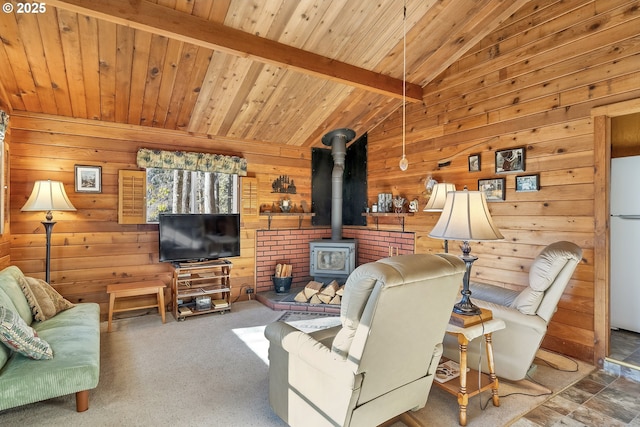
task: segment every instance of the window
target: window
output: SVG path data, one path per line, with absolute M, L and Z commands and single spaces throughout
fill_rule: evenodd
M 158 222 L 160 213 L 238 213 L 238 175 L 234 174 L 215 173 L 172 169 L 146 168 L 147 222 Z

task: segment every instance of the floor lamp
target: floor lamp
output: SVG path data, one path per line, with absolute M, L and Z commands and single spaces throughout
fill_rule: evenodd
M 430 197 L 423 211 L 426 212 L 442 212 L 445 204 L 447 193 L 451 192 L 456 190 L 455 185 L 451 183 L 436 183 L 433 187 Z M 444 239 L 444 247 L 445 253 L 448 253 L 448 240 Z
M 460 258 L 465 262 L 466 270 L 463 280 L 462 299 L 454 306 L 453 312 L 464 315 L 475 315 L 481 313 L 480 308 L 474 305 L 470 299 L 471 292 L 469 286 L 471 268 L 474 261 L 479 258 L 471 254 L 470 240 L 477 241 L 498 240 L 504 238 L 500 232 L 494 224 L 488 208 L 484 192 L 478 191 L 470 191 L 466 190 L 449 192 L 440 218 L 433 229 L 429 234 L 430 237 L 452 240 L 459 240 L 463 241 L 461 248 L 463 253 Z
M 51 238 L 52 228 L 56 222 L 51 220 L 53 219 L 52 211 L 76 211 L 75 207 L 71 203 L 67 196 L 62 182 L 47 180 L 35 181 L 32 192 L 24 206 L 21 209 L 21 211 L 46 211 L 46 220 L 41 222 L 45 228 L 46 236 L 46 249 L 45 268 L 46 266 L 45 280 L 48 284 L 50 281 L 50 260 Z

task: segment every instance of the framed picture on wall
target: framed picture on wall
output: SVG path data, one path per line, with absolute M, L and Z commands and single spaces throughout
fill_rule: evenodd
M 470 154 L 468 158 L 468 168 L 469 172 L 473 172 L 480 171 L 481 169 L 481 159 L 480 154 Z
M 496 173 L 522 172 L 525 171 L 525 147 L 521 147 L 519 148 L 515 148 L 496 151 L 495 158 L 495 169 Z
M 493 178 L 489 179 L 478 179 L 478 190 L 484 192 L 488 202 L 493 201 L 501 201 L 505 200 L 505 178 Z
M 102 185 L 101 180 L 101 166 L 89 166 L 75 165 L 75 192 L 85 192 L 100 193 Z
M 539 174 L 533 174 L 531 175 L 526 175 L 516 176 L 515 186 L 516 192 L 528 192 L 539 191 L 540 189 Z

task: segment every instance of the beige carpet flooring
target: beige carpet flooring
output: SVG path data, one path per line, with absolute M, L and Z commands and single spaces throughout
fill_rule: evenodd
M 267 356 L 268 343 L 263 334 L 265 325 L 280 318 L 284 313 L 272 310 L 255 301 L 235 303 L 230 313 L 192 317 L 183 322 L 177 322 L 169 315 L 164 325 L 157 314 L 114 320 L 113 333 L 106 333 L 106 322 L 102 324 L 101 373 L 99 386 L 90 392 L 89 411 L 76 414 L 74 396 L 67 396 L 0 412 L 0 426 L 247 426 L 264 427 L 285 425 L 269 408 L 267 390 L 268 361 Z M 480 410 L 480 402 L 486 405 L 489 395 L 470 399 L 469 426 L 498 426 L 507 425 L 532 408 L 546 400 L 548 396 L 533 397 L 518 395 L 503 397 L 498 409 L 489 403 L 485 410 Z M 413 414 L 427 426 L 458 426 L 456 398 L 434 387 L 425 408 Z M 586 375 L 593 367 L 578 362 L 579 372 L 562 372 L 540 365 L 532 377 L 557 392 Z M 543 390 L 528 384 L 503 384 L 500 390 L 502 396 L 512 392 L 538 394 Z M 314 319 L 293 318 L 287 319 L 303 328 L 315 328 Z M 331 319 L 322 316 L 317 322 L 332 323 Z M 559 364 L 573 367 L 573 362 L 561 360 Z

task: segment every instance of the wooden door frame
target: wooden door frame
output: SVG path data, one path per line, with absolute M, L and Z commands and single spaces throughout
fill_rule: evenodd
M 594 237 L 594 365 L 603 367 L 605 359 L 609 355 L 610 325 L 609 309 L 610 299 L 610 253 L 609 228 L 610 210 L 609 201 L 611 146 L 611 118 L 624 115 L 640 112 L 640 98 L 631 100 L 592 108 L 591 113 L 594 129 L 594 220 L 595 224 Z

